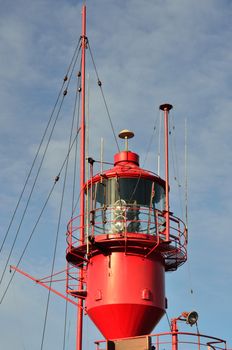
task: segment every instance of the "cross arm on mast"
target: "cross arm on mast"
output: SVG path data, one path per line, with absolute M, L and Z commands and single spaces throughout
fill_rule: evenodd
M 13 270 L 14 270 L 24 276 L 35 282 L 35 283 L 40 285 L 49 290 L 55 294 L 61 297 L 67 301 L 78 307 L 79 305 L 79 304 L 69 298 L 60 292 L 49 286 L 45 283 L 38 279 L 37 279 L 29 274 L 23 271 L 17 267 L 12 265 L 9 267 Z

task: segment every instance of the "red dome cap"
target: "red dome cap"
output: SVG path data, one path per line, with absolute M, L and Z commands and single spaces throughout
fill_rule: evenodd
M 123 151 L 114 155 L 114 165 L 118 165 L 120 163 L 124 162 L 129 163 L 133 163 L 139 166 L 139 155 L 133 152 L 129 151 Z

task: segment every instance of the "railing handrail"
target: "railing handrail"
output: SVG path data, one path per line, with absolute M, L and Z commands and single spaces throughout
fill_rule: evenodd
M 197 340 L 196 341 L 196 342 L 192 341 L 182 340 L 178 339 L 178 343 L 181 344 L 190 344 L 194 345 L 199 346 L 199 343 L 202 346 L 210 346 L 210 342 L 211 344 L 213 343 L 222 344 L 225 346 L 215 346 L 215 348 L 222 349 L 227 349 L 227 343 L 225 340 L 215 337 L 203 334 L 198 333 L 186 332 L 182 332 L 176 331 L 178 332 L 163 332 L 155 334 L 148 334 L 151 338 L 155 338 L 154 343 L 155 345 L 172 344 L 172 339 L 171 339 L 167 341 L 160 341 L 160 336 L 163 339 L 162 337 L 167 336 L 179 335 L 195 337 L 199 339 L 200 336 L 201 341 Z M 98 350 L 102 349 L 98 346 L 105 343 L 107 341 L 105 340 L 98 340 L 94 342 L 97 346 L 97 350 Z M 141 338 L 145 336 L 137 336 L 139 337 L 134 337 L 137 338 Z M 123 338 L 122 340 L 131 339 L 129 338 Z M 205 342 L 203 342 L 203 339 L 205 339 Z
M 146 234 L 154 236 L 155 235 L 163 235 L 165 230 L 164 211 L 160 211 L 159 209 L 154 209 L 150 207 L 135 205 L 131 205 L 127 204 L 122 206 L 122 210 L 126 209 L 125 210 L 125 215 L 123 216 L 123 220 L 119 220 L 117 221 L 125 223 L 125 232 L 124 230 L 125 235 L 129 233 L 140 233 L 144 234 L 145 228 L 141 229 L 141 231 L 134 231 L 128 232 L 126 223 L 139 223 L 146 224 L 154 229 L 156 229 L 155 232 L 149 233 L 147 232 Z M 177 243 L 180 247 L 184 248 L 187 242 L 186 231 L 186 227 L 184 222 L 179 218 L 171 214 L 170 217 L 170 222 L 172 223 L 170 226 L 170 232 L 171 230 L 170 238 Z M 81 229 L 81 226 L 75 223 L 80 219 L 80 215 L 79 215 L 72 218 L 69 222 L 67 226 L 67 241 L 69 246 L 76 244 L 81 241 L 76 237 L 74 236 L 74 232 L 76 232 Z M 109 234 L 114 233 L 105 225 L 112 225 L 116 221 L 115 218 L 111 218 L 107 217 L 107 221 L 105 224 L 102 219 L 94 222 L 93 227 L 98 229 L 96 235 L 103 234 Z M 132 208 L 135 213 L 137 209 L 141 215 L 148 216 L 148 219 L 136 218 L 128 218 L 127 215 Z M 105 207 L 101 207 L 94 210 L 95 218 L 99 218 L 100 215 L 96 215 L 96 213 L 102 213 L 103 209 L 106 213 Z M 109 217 L 112 212 L 114 214 L 115 206 L 107 206 L 107 213 Z M 151 219 L 150 213 L 155 213 L 154 218 Z M 159 228 L 163 227 L 162 232 Z M 156 227 L 158 222 L 158 228 Z M 75 238 L 73 241 L 73 236 Z M 87 224 L 84 226 L 87 227 Z

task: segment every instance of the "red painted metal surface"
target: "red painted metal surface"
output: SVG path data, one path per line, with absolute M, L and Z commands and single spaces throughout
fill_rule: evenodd
M 84 241 L 84 226 L 85 204 L 85 196 L 84 192 L 85 182 L 85 71 L 86 37 L 86 7 L 87 6 L 83 5 L 82 10 L 82 39 L 81 41 L 82 49 L 81 82 L 81 133 L 80 131 L 81 136 L 80 159 L 80 207 L 81 223 L 81 227 L 80 236 L 82 241 Z
M 133 163 L 139 166 L 139 157 L 136 153 L 128 151 L 123 151 L 119 153 L 117 153 L 114 157 L 114 164 L 117 165 L 120 163 L 127 163 L 129 162 L 130 164 Z
M 172 339 L 172 350 L 178 350 L 178 332 L 177 323 L 177 319 L 173 319 L 171 323 Z
M 82 7 L 82 36 L 81 43 L 82 47 L 81 70 L 81 136 L 80 159 L 80 211 L 81 219 L 80 238 L 82 243 L 84 242 L 84 238 L 85 234 L 84 230 L 85 212 L 85 196 L 84 192 L 85 180 L 85 72 L 86 50 L 86 7 L 84 4 Z M 76 349 L 81 350 L 82 348 L 83 319 L 83 299 L 79 298 L 78 302 L 77 319 L 77 332 Z M 83 270 L 82 266 L 79 273 L 80 283 L 80 289 L 83 290 L 83 276 L 84 278 Z
M 185 225 L 178 219 L 168 214 L 168 223 L 165 210 L 154 209 L 151 201 L 156 192 L 153 187 L 157 185 L 164 194 L 167 183 L 156 175 L 139 167 L 139 158 L 137 154 L 129 151 L 124 151 L 115 155 L 114 167 L 92 177 L 85 186 L 85 191 L 91 194 L 90 197 L 95 204 L 90 203 L 86 221 L 84 227 L 84 232 L 87 233 L 87 220 L 91 226 L 90 235 L 83 240 L 79 233 L 83 230 L 81 216 L 72 219 L 68 226 L 68 237 L 67 260 L 71 265 L 82 268 L 86 265 L 86 311 L 97 327 L 107 339 L 112 339 L 137 336 L 150 333 L 165 312 L 165 280 L 164 276 L 166 270 L 175 270 L 186 261 L 186 234 Z M 130 198 L 124 197 L 119 184 L 120 180 L 125 192 L 130 183 L 134 184 L 135 191 L 142 182 L 149 188 L 149 196 L 145 201 L 144 192 L 140 199 L 140 192 L 136 201 L 132 203 Z M 100 189 L 99 200 L 96 196 L 96 189 Z M 68 290 L 69 294 L 76 295 L 72 291 Z M 76 297 L 80 294 L 77 287 Z M 110 197 L 116 198 L 111 202 Z M 109 191 L 108 198 L 105 191 Z M 168 227 L 172 221 L 172 227 Z M 108 202 L 105 203 L 104 196 Z M 95 206 L 98 200 L 98 207 Z
M 170 216 L 169 212 L 170 208 L 169 203 L 169 129 L 168 116 L 169 112 L 172 108 L 172 105 L 168 104 L 164 104 L 160 106 L 160 109 L 164 111 L 164 120 L 165 140 L 165 189 L 166 199 L 165 203 L 166 215 L 166 221 L 167 225 L 166 232 L 166 240 L 169 241 L 170 235 Z
M 44 287 L 45 288 L 49 290 L 55 294 L 76 306 L 78 306 L 78 304 L 76 302 L 69 298 L 65 295 L 61 293 L 53 288 L 49 287 L 50 286 L 45 283 L 46 282 L 42 282 L 42 280 L 39 280 L 35 278 L 27 273 L 21 270 L 15 266 L 11 266 L 11 270 L 12 269 L 24 276 L 33 281 L 39 285 Z
M 114 155 L 114 167 L 106 170 L 102 173 L 94 176 L 87 182 L 86 187 L 97 182 L 101 181 L 103 177 L 107 178 L 124 177 L 132 178 L 137 177 L 149 179 L 154 180 L 162 186 L 165 187 L 165 181 L 156 174 L 150 171 L 144 169 L 139 166 L 139 155 L 133 152 L 127 151 L 129 152 L 123 151 Z
M 187 332 L 181 332 L 177 331 L 178 340 L 178 344 L 179 350 L 187 350 L 185 349 L 192 350 L 229 350 L 227 347 L 227 343 L 225 340 L 218 338 L 199 333 Z M 154 346 L 156 350 L 172 350 L 173 341 L 173 337 L 174 331 L 170 332 L 166 332 L 154 334 L 150 334 L 152 346 Z M 100 340 L 95 342 L 96 346 L 96 350 L 102 350 L 106 348 L 106 341 Z
M 164 280 L 165 270 L 174 270 L 186 261 L 186 245 L 185 228 L 181 231 L 181 223 L 179 219 L 171 218 L 177 227 L 170 233 L 168 151 L 168 113 L 171 105 L 163 105 L 165 124 L 165 181 L 158 176 L 139 167 L 139 155 L 128 150 L 120 152 L 114 156 L 114 167 L 91 177 L 85 185 L 85 60 L 86 38 L 86 9 L 84 4 L 82 16 L 82 66 L 81 119 L 80 188 L 81 192 L 80 201 L 80 215 L 70 221 L 68 226 L 67 239 L 68 245 L 66 258 L 69 264 L 79 269 L 79 283 L 73 289 L 72 274 L 67 278 L 67 292 L 73 296 L 79 298 L 79 303 L 77 334 L 77 349 L 81 350 L 82 337 L 83 297 L 86 297 L 86 311 L 98 328 L 107 339 L 130 337 L 150 333 L 165 312 L 165 284 Z M 155 208 L 155 195 L 159 205 L 163 206 L 161 199 L 165 190 L 165 208 Z M 92 202 L 86 205 L 89 211 L 85 213 L 85 195 Z M 136 190 L 141 183 L 147 193 Z M 127 187 L 134 187 L 130 195 L 126 195 Z M 121 185 L 124 189 L 124 197 L 120 189 Z M 133 194 L 137 191 L 138 198 Z M 93 169 L 91 163 L 91 175 Z
M 116 251 L 107 256 L 100 254 L 90 259 L 87 276 L 87 280 L 88 292 L 86 300 L 86 307 L 87 313 L 102 333 L 108 339 L 112 339 L 128 337 L 150 333 L 163 315 L 165 311 L 164 263 L 158 254 L 149 259 L 145 259 L 141 256 L 137 255 L 127 255 L 123 252 Z
M 104 217 L 95 222 L 94 236 L 96 243 L 99 243 L 107 249 L 120 246 L 126 254 L 128 247 L 134 248 L 137 254 L 140 253 L 144 257 L 149 256 L 154 250 L 159 250 L 160 254 L 163 254 L 165 261 L 165 270 L 170 271 L 175 270 L 186 261 L 187 257 L 186 240 L 186 228 L 184 224 L 180 219 L 170 215 L 170 238 L 172 242 L 169 246 L 165 243 L 166 237 L 163 225 L 164 214 L 156 209 L 154 220 L 149 219 L 149 214 L 150 210 L 147 208 L 140 208 L 140 212 L 143 213 L 144 220 L 139 220 L 142 227 L 146 227 L 146 232 L 148 228 L 150 233 L 135 233 L 127 232 L 127 227 L 131 221 L 127 219 L 127 214 L 123 222 L 125 229 L 124 233 L 114 234 L 111 227 L 115 220 L 110 221 L 109 229 L 104 225 Z M 73 265 L 77 267 L 85 262 L 87 263 L 90 261 L 84 258 L 84 253 L 87 249 L 87 242 L 83 245 L 81 245 L 78 235 L 80 228 L 80 217 L 78 216 L 72 219 L 68 225 L 68 230 L 67 234 L 69 243 L 67 250 L 67 260 Z M 109 216 L 112 216 L 114 209 L 112 208 L 109 212 Z M 91 254 L 95 253 L 92 246 Z M 96 247 L 96 253 L 99 253 L 98 249 Z M 126 207 L 126 211 L 131 209 Z M 157 241 L 159 245 L 157 247 Z

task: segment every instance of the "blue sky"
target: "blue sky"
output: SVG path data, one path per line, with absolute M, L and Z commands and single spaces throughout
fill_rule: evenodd
M 167 275 L 166 292 L 169 302 L 168 314 L 170 318 L 177 316 L 183 311 L 195 309 L 200 313 L 199 329 L 202 333 L 226 339 L 232 348 L 231 317 L 232 264 L 231 251 L 232 243 L 231 226 L 232 209 L 230 175 L 232 168 L 231 153 L 232 143 L 231 100 L 232 28 L 231 20 L 232 5 L 230 1 L 161 0 L 125 1 L 100 0 L 93 2 L 87 0 L 87 19 L 89 39 L 116 132 L 124 128 L 132 129 L 136 136 L 131 142 L 131 149 L 140 154 L 142 164 L 146 157 L 147 145 L 155 122 L 159 116 L 159 105 L 167 101 L 175 106 L 172 115 L 174 120 L 182 199 L 184 180 L 184 125 L 186 117 L 188 126 L 189 220 L 189 261 L 176 272 Z M 81 22 L 81 3 L 77 1 L 35 1 L 19 0 L 1 3 L 0 24 L 0 72 L 1 86 L 0 103 L 1 107 L 0 130 L 0 187 L 1 238 L 5 232 L 58 92 L 62 80 L 80 34 Z M 40 345 L 46 296 L 46 291 L 17 275 L 8 294 L 0 309 L 1 348 L 18 349 L 37 349 Z M 32 217 L 37 214 L 49 187 L 57 173 L 61 160 L 65 154 L 68 131 L 66 118 L 70 117 L 71 97 L 67 108 L 63 111 L 43 168 L 39 184 L 35 191 L 29 215 L 26 220 L 14 253 L 13 263 L 17 260 L 32 224 Z M 52 241 L 61 187 L 55 191 L 51 202 L 21 266 L 35 275 L 45 275 L 50 266 Z M 116 149 L 101 97 L 97 90 L 93 69 L 88 59 L 90 127 L 90 155 L 99 159 L 100 136 L 105 139 L 105 159 L 111 161 Z M 62 340 L 64 303 L 54 296 L 49 315 L 45 348 L 58 346 Z M 63 218 L 57 265 L 62 266 L 65 240 L 63 236 L 69 216 L 69 204 L 67 198 Z M 173 170 L 171 168 L 171 209 L 180 216 L 178 192 Z M 157 172 L 157 133 L 148 156 L 145 167 Z M 87 349 L 93 348 L 92 341 L 99 338 L 90 321 L 85 321 L 85 345 Z M 67 349 L 72 348 L 75 331 L 75 310 L 70 306 L 68 326 L 69 331 Z M 4 264 L 17 224 L 12 229 L 0 261 Z M 169 328 L 165 317 L 156 331 L 164 331 Z

